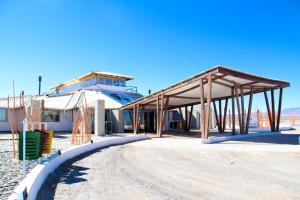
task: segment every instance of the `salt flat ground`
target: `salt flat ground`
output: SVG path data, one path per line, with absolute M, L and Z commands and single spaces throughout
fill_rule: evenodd
M 197 138 L 179 137 L 154 138 L 149 140 L 99 150 L 88 156 L 66 164 L 62 166 L 50 177 L 40 192 L 39 199 L 111 199 L 115 200 L 168 199 L 286 199 L 300 199 L 300 145 L 298 145 L 298 135 L 284 135 L 280 136 L 272 136 L 206 145 L 201 143 L 201 139 Z

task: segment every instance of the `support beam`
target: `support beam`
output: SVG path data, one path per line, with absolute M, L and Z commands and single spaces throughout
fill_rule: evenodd
M 218 115 L 215 101 L 213 101 L 213 105 L 214 109 L 215 117 L 218 129 L 219 132 L 221 132 L 221 126 Z
M 159 133 L 160 129 L 159 131 L 160 125 L 159 127 L 160 117 L 159 107 L 160 109 L 159 102 L 159 96 L 157 96 L 156 102 L 157 100 L 156 105 L 156 128 L 157 136 L 159 136 L 160 132 Z
M 193 113 L 193 106 L 192 104 L 191 109 L 189 117 L 188 129 L 189 133 L 191 128 L 191 124 Z
M 233 87 L 231 91 L 232 97 L 231 101 L 232 99 L 232 134 L 235 135 L 235 106 L 234 93 L 234 89 Z
M 185 122 L 183 116 L 182 110 L 180 106 L 179 110 L 180 116 L 181 117 L 182 129 L 182 131 L 185 126 Z
M 139 106 L 140 108 L 139 104 L 137 104 L 136 109 L 136 117 L 135 128 L 136 126 L 135 134 L 138 134 L 139 130 L 139 125 L 140 117 Z
M 226 128 L 226 121 L 227 113 L 228 99 L 226 99 L 225 102 L 224 113 L 223 122 L 222 129 L 222 133 L 224 133 Z
M 242 123 L 241 115 L 241 111 L 239 99 L 238 93 L 238 89 L 235 83 L 234 87 L 235 91 L 236 102 L 238 111 L 238 118 L 240 130 L 240 135 L 242 132 L 242 128 L 241 121 Z
M 276 131 L 279 132 L 280 124 L 281 111 L 282 99 L 283 88 L 280 88 L 279 95 L 278 109 L 277 120 Z
M 204 97 L 204 90 L 203 77 L 200 81 L 200 104 L 201 102 L 200 108 L 201 112 L 200 119 L 201 137 L 201 138 L 205 138 L 205 107 L 204 102 L 205 104 Z
M 133 125 L 132 123 L 133 129 L 133 133 L 136 134 L 136 107 L 134 104 L 133 111 Z
M 219 132 L 222 133 L 223 131 L 222 116 L 222 100 L 219 100 L 219 116 L 220 128 Z
M 211 110 L 210 106 L 211 102 L 212 84 L 212 76 L 210 75 L 208 79 L 208 89 L 206 110 L 205 117 L 205 139 L 208 139 L 209 128 L 210 118 L 210 114 Z
M 252 104 L 253 96 L 253 88 L 251 88 L 251 91 L 249 99 L 248 112 L 247 117 L 245 130 L 245 134 L 248 134 L 249 126 L 251 115 Z
M 188 110 L 186 105 L 185 107 L 185 123 L 186 121 L 185 126 L 185 132 L 188 132 Z
M 242 123 L 242 129 L 241 127 L 242 132 L 240 133 L 244 134 L 245 128 L 245 111 L 244 100 L 243 87 L 240 87 L 241 98 L 241 102 L 242 116 L 242 120 L 241 125 Z
M 160 138 L 162 135 L 163 129 L 166 117 L 167 114 L 169 101 L 169 97 L 166 97 L 165 99 L 165 103 L 163 100 L 163 110 L 161 123 L 160 132 Z
M 272 123 L 272 132 L 275 132 L 275 122 L 276 124 L 275 118 L 276 120 L 275 111 L 275 105 L 274 94 L 274 90 L 271 90 L 271 99 L 272 113 L 272 120 L 273 118 Z
M 268 114 L 269 121 L 271 129 L 272 132 L 273 130 L 272 126 L 273 122 L 273 121 L 270 109 L 269 102 L 268 98 L 267 91 L 264 91 L 265 100 Z

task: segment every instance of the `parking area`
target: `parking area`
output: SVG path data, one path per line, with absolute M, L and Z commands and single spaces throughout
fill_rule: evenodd
M 201 143 L 201 138 L 193 138 L 181 136 L 171 136 L 163 138 L 154 138 L 150 140 L 102 149 L 91 154 L 73 161 L 62 166 L 50 177 L 39 194 L 39 199 L 273 199 L 300 199 L 300 146 L 294 144 L 300 135 L 271 136 L 253 139 L 239 140 L 207 145 Z

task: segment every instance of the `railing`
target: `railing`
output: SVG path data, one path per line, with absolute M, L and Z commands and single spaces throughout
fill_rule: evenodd
M 131 93 L 137 93 L 137 87 L 135 86 L 126 86 L 126 92 Z

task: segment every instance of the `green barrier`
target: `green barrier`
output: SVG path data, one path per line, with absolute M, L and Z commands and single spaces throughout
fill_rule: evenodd
M 26 148 L 25 146 L 26 152 L 25 159 L 28 160 L 34 160 L 39 158 L 40 144 L 40 133 L 38 132 L 33 132 L 27 131 L 26 134 Z M 21 132 L 19 132 L 19 160 L 23 160 L 23 133 Z

